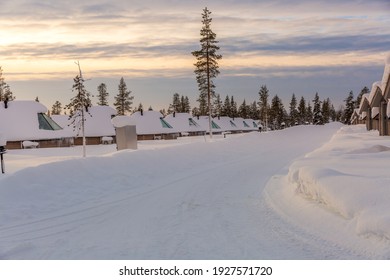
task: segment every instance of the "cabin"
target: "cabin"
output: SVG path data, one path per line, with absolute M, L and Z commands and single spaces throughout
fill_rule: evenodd
M 196 119 L 192 117 L 189 113 L 175 113 L 175 112 L 165 117 L 164 120 L 171 124 L 175 129 L 179 131 L 181 136 L 195 136 L 204 135 L 207 131 L 198 123 Z
M 202 129 L 206 131 L 206 134 L 209 134 L 210 128 L 209 116 L 197 116 L 195 119 L 195 120 L 202 128 Z M 215 134 L 220 134 L 225 131 L 217 122 L 217 121 L 216 117 L 215 119 L 211 119 L 211 123 L 212 133 Z
M 138 140 L 162 140 L 177 139 L 180 135 L 180 131 L 172 126 L 168 121 L 164 119 L 162 114 L 160 112 L 152 111 L 145 111 L 141 110 L 134 113 L 129 117 L 136 126 L 137 136 Z
M 386 136 L 390 135 L 390 119 L 389 121 L 390 113 L 389 99 L 390 97 L 390 54 L 386 59 L 384 73 L 381 81 L 378 81 L 373 84 L 369 95 L 364 95 L 359 106 L 359 118 L 365 121 L 367 130 L 378 130 L 381 136 Z
M 239 133 L 240 131 L 240 130 L 235 122 L 232 118 L 225 116 L 219 116 L 213 119 L 213 121 L 220 127 L 223 132 L 232 133 Z
M 88 112 L 84 112 L 85 123 L 84 123 L 86 142 L 87 146 L 88 145 L 110 144 L 115 142 L 115 129 L 112 123 L 111 124 L 111 120 L 116 114 L 116 110 L 109 106 L 93 106 L 88 108 Z M 64 128 L 72 134 L 74 138 L 74 145 L 82 145 L 82 139 L 81 120 L 77 117 L 75 124 L 72 123 L 73 119 L 69 119 L 69 116 L 65 115 L 52 115 L 52 118 Z
M 48 111 L 46 106 L 36 101 L 15 101 L 0 102 L 0 131 L 6 139 L 6 149 L 15 149 L 39 147 L 41 148 L 48 147 L 68 147 L 73 145 L 73 135 L 66 130 L 65 130 L 50 117 L 45 113 Z

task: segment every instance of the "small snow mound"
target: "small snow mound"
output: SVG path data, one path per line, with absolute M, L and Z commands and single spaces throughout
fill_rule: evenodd
M 390 147 L 385 146 L 381 145 L 375 145 L 367 148 L 352 150 L 354 151 L 349 152 L 349 154 L 354 154 L 371 153 L 377 153 L 390 151 Z

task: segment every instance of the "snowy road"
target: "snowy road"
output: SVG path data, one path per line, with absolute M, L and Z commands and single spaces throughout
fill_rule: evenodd
M 143 150 L 116 153 L 107 156 L 76 159 L 26 169 L 0 180 L 0 258 L 7 259 L 340 259 L 363 258 L 351 251 L 332 244 L 285 221 L 266 203 L 263 190 L 268 180 L 278 174 L 285 174 L 289 165 L 295 159 L 302 156 L 327 142 L 340 126 L 335 124 L 324 127 L 300 127 L 269 133 L 243 135 L 208 143 L 192 143 L 158 149 Z

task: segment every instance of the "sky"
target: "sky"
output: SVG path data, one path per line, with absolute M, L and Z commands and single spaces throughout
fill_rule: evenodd
M 92 102 L 96 103 L 97 86 L 101 83 L 107 83 L 111 106 L 118 91 L 119 80 L 122 76 L 134 96 L 135 107 L 141 102 L 145 108 L 151 106 L 156 110 L 168 107 L 175 92 L 189 97 L 192 107 L 197 106 L 198 91 L 194 71 L 195 58 L 190 53 L 199 49 L 202 9 L 207 6 L 212 13 L 212 30 L 216 33 L 222 59 L 219 64 L 221 73 L 215 80 L 216 90 L 222 97 L 234 95 L 238 103 L 257 101 L 259 88 L 266 84 L 272 96 L 277 95 L 282 98 L 287 108 L 292 94 L 311 100 L 317 91 L 322 99 L 329 97 L 336 106 L 341 105 L 351 89 L 357 95 L 364 86 L 371 87 L 372 83 L 382 78 L 385 57 L 390 51 L 390 0 L 329 0 L 325 1 L 297 0 L 218 0 L 214 1 L 92 0 L 2 0 L 0 12 L 0 65 L 3 70 L 3 76 L 18 100 L 33 100 L 38 96 L 40 101 L 49 108 L 57 100 L 66 105 L 72 97 L 73 78 L 78 74 L 78 67 L 74 62 L 79 61 L 87 87 L 93 96 Z

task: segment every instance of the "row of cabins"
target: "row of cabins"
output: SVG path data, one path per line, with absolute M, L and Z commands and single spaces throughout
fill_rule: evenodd
M 80 127 L 74 126 L 66 115 L 52 115 L 51 117 L 46 114 L 47 108 L 41 103 L 34 101 L 11 101 L 5 106 L 4 102 L 0 102 L 0 133 L 7 141 L 6 148 L 11 149 L 17 149 L 36 146 L 43 147 L 67 147 L 75 145 L 82 145 L 82 137 Z M 140 111 L 128 116 L 129 120 L 136 125 L 137 136 L 138 140 L 173 139 L 183 136 L 190 136 L 203 135 L 208 132 L 209 122 L 208 117 L 203 116 L 197 117 L 193 117 L 187 113 L 174 113 L 164 118 L 160 112 L 152 111 Z M 100 144 L 104 142 L 109 143 L 115 142 L 115 129 L 111 121 L 116 114 L 115 110 L 108 106 L 91 106 L 85 114 L 85 134 L 88 145 L 93 145 Z M 240 133 L 260 130 L 258 122 L 251 119 L 220 117 L 212 119 L 213 134 L 234 133 Z M 77 125 L 82 122 L 76 122 Z
M 386 60 L 385 67 L 382 79 L 383 80 L 373 83 L 370 93 L 363 95 L 358 109 L 355 109 L 351 118 L 351 124 L 365 124 L 368 131 L 369 130 L 378 130 L 380 136 L 390 135 L 390 101 L 389 103 L 390 95 L 390 54 Z

